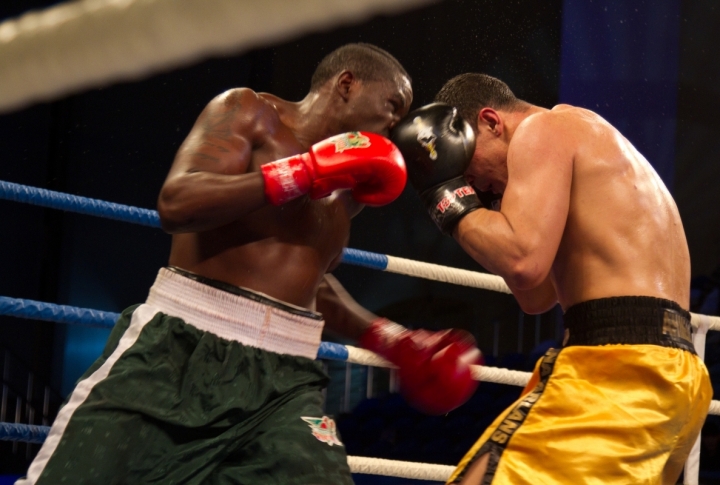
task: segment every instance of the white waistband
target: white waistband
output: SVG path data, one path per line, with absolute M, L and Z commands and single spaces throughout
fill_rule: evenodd
M 215 288 L 196 281 L 162 267 L 159 272 L 150 292 L 146 303 L 163 313 L 183 319 L 187 323 L 203 331 L 212 333 L 222 338 L 239 342 L 246 345 L 278 353 L 305 357 L 315 360 L 321 339 L 323 321 L 300 315 Z

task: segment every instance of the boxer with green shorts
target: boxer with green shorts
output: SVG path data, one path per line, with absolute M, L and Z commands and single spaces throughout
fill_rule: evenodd
M 21 484 L 144 484 L 349 485 L 352 481 L 344 447 L 331 418 L 323 414 L 322 391 L 329 379 L 315 360 L 324 327 L 347 338 L 355 339 L 414 373 L 403 389 L 419 408 L 441 413 L 460 405 L 474 389 L 468 366 L 478 353 L 471 338 L 459 332 L 444 332 L 439 339 L 430 332 L 413 332 L 377 317 L 354 302 L 330 273 L 339 263 L 349 237 L 350 219 L 366 204 L 377 206 L 391 202 L 402 192 L 406 181 L 405 164 L 396 147 L 383 136 L 408 110 L 412 97 L 409 77 L 398 61 L 382 49 L 366 44 L 350 44 L 331 53 L 317 66 L 307 98 L 295 103 L 240 87 L 219 95 L 206 106 L 178 152 L 159 196 L 158 207 L 163 229 L 173 235 L 168 268 L 161 269 L 145 303 L 125 311 L 113 331 L 104 353 L 80 380 L 53 425 L 49 435 Z
M 320 315 L 247 291 L 235 294 L 188 277 L 184 271 L 161 269 L 145 304 L 126 309 L 115 326 L 102 355 L 85 374 L 59 414 L 47 440 L 29 472 L 28 479 L 39 478 L 38 483 L 115 483 L 119 477 L 122 483 L 321 483 L 334 484 L 351 483 L 345 453 L 332 421 L 322 413 L 322 390 L 329 379 L 315 359 L 323 323 Z

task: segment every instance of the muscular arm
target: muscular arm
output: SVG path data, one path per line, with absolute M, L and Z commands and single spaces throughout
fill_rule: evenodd
M 482 209 L 474 211 L 462 219 L 453 234 L 463 248 L 477 261 L 491 271 L 503 277 L 511 288 L 523 308 L 534 313 L 550 308 L 557 300 L 549 276 L 564 230 L 569 208 L 573 160 L 572 138 L 562 121 L 552 114 L 544 113 L 527 119 L 516 131 L 508 153 L 508 183 L 503 197 L 502 210 L 498 212 Z
M 335 277 L 330 274 L 326 274 L 317 292 L 316 309 L 324 315 L 326 328 L 336 335 L 356 340 L 367 330 L 371 322 L 378 317 L 357 303 L 348 293 Z
M 212 229 L 229 223 L 265 205 L 264 184 L 260 172 L 247 173 L 251 159 L 253 148 L 261 142 L 263 121 L 270 115 L 270 109 L 254 92 L 244 89 L 235 89 L 222 94 L 211 101 L 203 111 L 179 150 L 159 196 L 158 207 L 163 229 L 169 233 L 196 232 Z

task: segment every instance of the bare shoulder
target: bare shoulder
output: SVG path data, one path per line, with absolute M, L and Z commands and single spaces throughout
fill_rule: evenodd
M 581 114 L 576 112 L 574 107 L 567 107 L 570 109 L 563 109 L 541 110 L 531 114 L 519 123 L 511 141 L 510 151 L 535 152 L 547 151 L 556 154 L 564 153 L 568 154 L 572 152 L 576 144 L 576 135 L 580 128 L 581 122 L 580 118 Z
M 596 115 L 588 110 L 568 105 L 558 105 L 550 109 L 543 109 L 540 111 L 532 114 L 523 120 L 518 127 L 517 132 L 526 136 L 538 133 L 544 134 L 553 130 L 570 130 L 578 127 L 578 125 L 588 120 L 589 116 Z
M 273 104 L 261 95 L 248 88 L 233 88 L 218 95 L 209 102 L 201 116 L 206 122 L 206 127 L 221 127 L 231 132 L 243 134 L 252 137 L 261 136 L 268 132 L 272 132 L 280 122 L 277 112 Z
M 272 105 L 262 96 L 258 93 L 248 88 L 232 88 L 218 95 L 209 102 L 208 106 L 218 109 L 227 109 L 232 110 L 241 108 L 250 111 L 261 111 L 267 109 L 272 109 Z

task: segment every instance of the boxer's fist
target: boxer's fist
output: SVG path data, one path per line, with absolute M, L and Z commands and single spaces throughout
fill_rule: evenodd
M 405 160 L 411 183 L 418 192 L 433 220 L 444 233 L 450 235 L 461 218 L 468 213 L 482 206 L 473 188 L 465 181 L 464 174 L 472 158 L 475 148 L 475 135 L 470 125 L 458 114 L 456 109 L 444 103 L 434 103 L 413 111 L 392 129 L 391 138 L 400 150 Z
M 480 364 L 481 355 L 475 344 L 475 340 L 469 333 L 459 330 L 450 330 L 435 332 L 423 330 L 411 331 L 400 325 L 385 319 L 377 319 L 360 339 L 361 346 L 377 353 L 398 366 L 401 392 L 410 404 L 425 413 L 438 415 L 446 413 L 465 403 L 473 395 L 478 383 L 471 376 L 471 365 Z
M 379 135 L 363 132 L 350 132 L 329 138 L 312 146 L 308 152 L 263 165 L 261 169 L 265 184 L 265 196 L 272 205 L 279 205 L 307 193 L 314 199 L 322 198 L 339 189 L 351 189 L 353 198 L 360 203 L 376 206 L 390 203 L 400 195 L 405 186 L 407 175 L 405 164 L 399 150 L 387 139 Z

